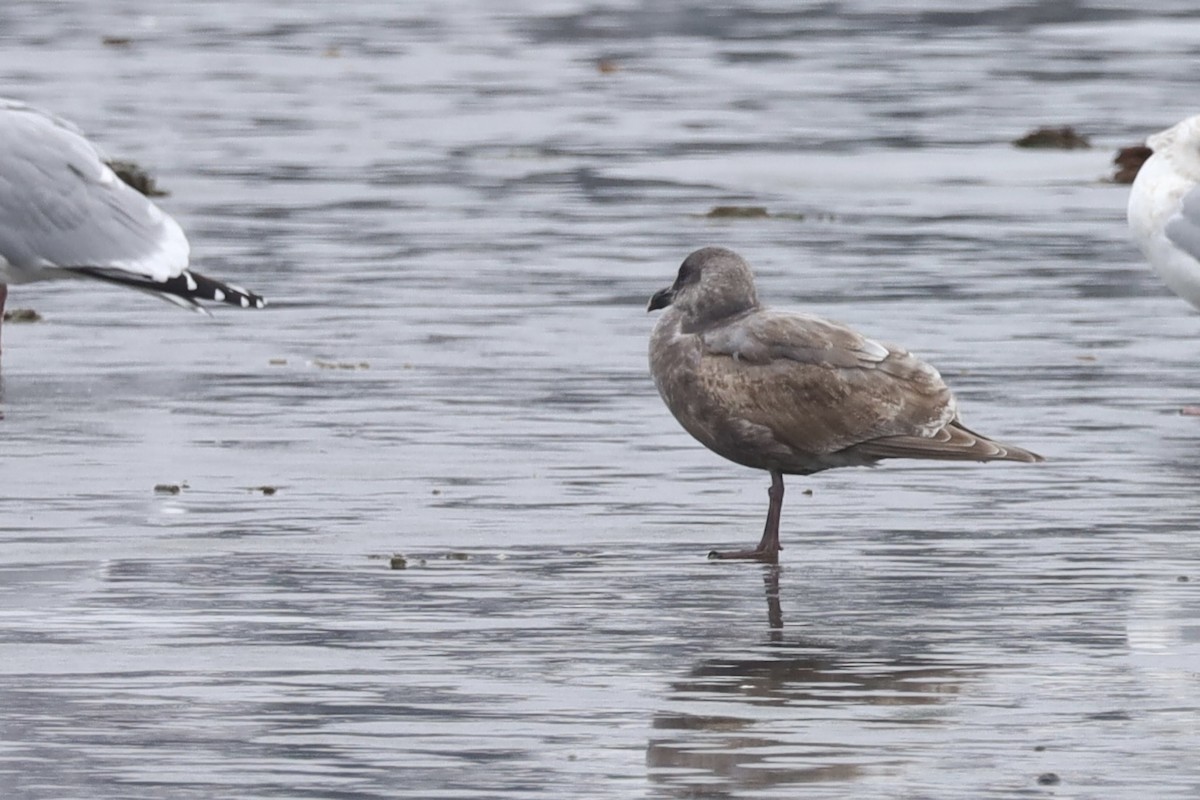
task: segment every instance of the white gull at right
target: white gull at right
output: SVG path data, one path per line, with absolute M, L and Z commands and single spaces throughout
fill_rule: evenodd
M 1200 309 L 1200 171 L 1200 115 L 1196 115 L 1148 138 L 1147 145 L 1154 152 L 1140 169 L 1132 186 L 1127 209 L 1127 219 L 1134 238 L 1147 260 L 1172 291 Z

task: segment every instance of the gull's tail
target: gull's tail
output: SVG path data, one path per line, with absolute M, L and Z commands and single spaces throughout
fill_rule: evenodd
M 1022 448 L 997 442 L 970 430 L 955 419 L 931 437 L 911 436 L 899 436 L 885 437 L 865 442 L 857 446 L 858 451 L 877 458 L 904 458 L 982 462 L 999 460 L 1031 463 L 1045 461 L 1042 456 Z

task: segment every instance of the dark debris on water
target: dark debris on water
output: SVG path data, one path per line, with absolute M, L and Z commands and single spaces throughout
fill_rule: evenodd
M 145 170 L 133 161 L 113 159 L 107 162 L 109 166 L 123 182 L 147 197 L 160 197 L 167 196 L 168 192 L 159 188 L 154 178 Z
M 1132 184 L 1145 161 L 1154 153 L 1151 149 L 1143 144 L 1120 148 L 1113 160 L 1116 170 L 1112 178 L 1113 183 L 1124 184 Z
M 1091 145 L 1089 140 L 1070 126 L 1060 127 L 1040 127 L 1013 141 L 1014 146 L 1021 148 L 1036 149 L 1060 149 L 1064 150 L 1081 149 L 1089 149 Z
M 319 359 L 314 359 L 311 363 L 316 367 L 320 369 L 335 370 L 365 370 L 370 368 L 370 363 L 365 361 L 355 362 L 338 362 Z
M 771 216 L 767 208 L 759 206 L 716 206 L 709 211 L 705 216 L 709 218 L 734 219 L 748 219 L 767 218 Z
M 24 323 L 40 322 L 43 318 L 39 313 L 32 309 L 22 308 L 7 311 L 3 313 L 3 322 Z
M 420 567 L 425 567 L 428 563 L 425 558 L 412 559 L 401 553 L 394 553 L 390 555 L 369 555 L 368 558 L 374 560 L 387 560 L 390 570 L 402 570 L 414 565 Z M 437 556 L 429 556 L 433 558 L 448 561 L 468 561 L 473 559 L 469 553 L 461 551 L 449 551 Z
M 801 213 L 775 213 L 762 206 L 722 205 L 714 207 L 701 216 L 707 219 L 734 220 L 774 219 L 800 221 L 807 221 L 811 219 L 827 221 L 834 219 L 834 214 L 820 213 L 812 215 Z

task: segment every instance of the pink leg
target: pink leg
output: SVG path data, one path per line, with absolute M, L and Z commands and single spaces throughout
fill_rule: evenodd
M 779 527 L 784 490 L 783 475 L 777 471 L 771 471 L 772 484 L 769 490 L 770 505 L 763 535 L 757 547 L 752 550 L 730 551 L 725 552 L 713 551 L 708 554 L 708 558 L 717 560 L 736 559 L 756 560 L 766 563 L 777 564 L 780 550 Z

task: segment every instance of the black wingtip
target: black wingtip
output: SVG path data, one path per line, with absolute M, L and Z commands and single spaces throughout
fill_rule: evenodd
M 186 269 L 176 276 L 162 281 L 101 268 L 79 267 L 70 270 L 76 273 L 158 294 L 171 301 L 184 306 L 191 306 L 199 310 L 199 300 L 217 302 L 242 308 L 263 308 L 268 304 L 265 298 L 242 287 L 216 280 Z
M 183 280 L 188 299 L 204 299 L 244 308 L 264 308 L 268 302 L 263 297 L 237 285 L 216 280 L 185 269 L 181 274 L 171 281 Z

